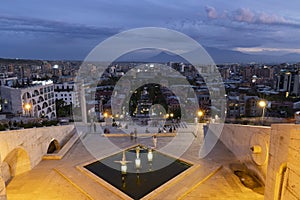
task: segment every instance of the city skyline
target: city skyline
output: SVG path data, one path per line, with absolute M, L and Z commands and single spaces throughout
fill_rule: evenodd
M 243 53 L 259 55 L 276 56 L 281 56 L 285 54 L 300 54 L 298 34 L 300 26 L 297 8 L 299 3 L 295 1 L 289 2 L 289 4 L 278 1 L 253 2 L 249 1 L 237 2 L 205 1 L 174 2 L 144 1 L 135 2 L 129 1 L 108 2 L 91 0 L 83 2 L 75 1 L 71 5 L 65 2 L 53 1 L 46 4 L 38 1 L 3 2 L 0 11 L 0 31 L 2 47 L 0 51 L 0 57 L 13 58 L 48 59 L 65 59 L 82 60 L 98 44 L 109 37 L 132 28 L 149 27 L 160 27 L 172 29 L 186 34 L 197 41 L 203 46 L 216 48 L 219 55 L 223 52 Z M 265 58 L 270 61 L 270 56 Z M 242 56 L 241 62 L 245 61 Z

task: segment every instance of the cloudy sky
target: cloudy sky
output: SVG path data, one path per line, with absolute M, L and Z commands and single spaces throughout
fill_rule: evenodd
M 229 50 L 236 50 L 249 53 L 300 53 L 300 1 L 296 0 L 285 1 L 279 0 L 267 0 L 261 1 L 245 0 L 241 1 L 201 0 L 184 1 L 180 0 L 138 0 L 116 0 L 112 1 L 94 0 L 76 0 L 68 1 L 54 0 L 50 1 L 30 0 L 2 0 L 0 8 L 0 57 L 19 58 L 62 59 L 82 59 L 98 44 L 105 39 L 117 33 L 133 28 L 154 26 L 168 28 L 182 32 L 198 41 L 201 45 Z

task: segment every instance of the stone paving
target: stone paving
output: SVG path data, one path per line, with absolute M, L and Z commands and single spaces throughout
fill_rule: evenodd
M 80 140 L 78 140 L 62 160 L 42 160 L 36 167 L 30 171 L 13 178 L 11 182 L 8 184 L 7 191 L 8 200 L 57 199 L 70 199 L 74 200 L 85 199 L 117 199 L 115 200 L 124 198 L 118 191 L 102 185 L 96 180 L 88 176 L 77 168 L 79 166 L 97 159 L 102 158 L 120 151 L 119 147 L 124 148 L 140 143 L 149 146 L 153 146 L 152 137 L 146 137 L 138 138 L 136 142 L 128 137 L 119 137 L 107 138 L 95 133 L 91 134 L 87 134 Z M 183 175 L 177 177 L 153 192 L 144 199 L 183 199 L 192 200 L 205 199 L 209 200 L 214 199 L 235 199 L 239 200 L 246 199 L 263 199 L 263 195 L 258 194 L 244 187 L 230 169 L 229 165 L 233 163 L 239 163 L 232 153 L 219 141 L 211 153 L 205 159 L 198 159 L 199 148 L 203 142 L 203 133 L 201 127 L 196 136 L 190 134 L 186 137 L 193 137 L 193 141 L 191 145 L 181 158 L 193 162 L 193 169 L 189 170 Z M 158 137 L 157 149 L 161 149 L 173 139 L 172 137 Z M 82 132 L 88 130 L 86 127 L 79 127 L 77 131 Z M 90 152 L 94 153 L 91 156 Z

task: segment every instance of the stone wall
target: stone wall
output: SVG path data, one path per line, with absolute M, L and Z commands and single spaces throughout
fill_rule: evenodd
M 290 124 L 274 124 L 272 126 L 270 146 L 269 163 L 268 167 L 267 180 L 265 192 L 265 200 L 282 199 L 286 199 L 293 200 L 300 199 L 300 169 L 299 165 L 300 157 L 300 125 Z
M 57 126 L 27 129 L 7 131 L 0 132 L 0 145 L 1 169 L 2 177 L 5 182 L 9 181 L 11 177 L 20 174 L 29 170 L 35 166 L 40 162 L 42 158 L 47 152 L 48 147 L 52 140 L 54 139 L 60 142 L 65 138 L 74 127 L 73 125 L 69 125 L 65 126 Z
M 269 127 L 257 126 L 253 126 L 233 124 L 224 124 L 224 125 L 220 139 L 229 150 L 231 150 L 234 155 L 251 170 L 261 179 L 261 181 L 265 183 L 267 171 L 268 159 L 268 151 L 270 138 L 270 134 L 271 128 Z M 217 130 L 223 125 L 217 124 L 210 124 L 209 127 L 213 132 Z M 253 150 L 250 149 L 253 148 Z
M 225 124 L 223 128 L 220 140 L 225 144 L 227 148 L 231 150 L 238 159 L 258 175 L 265 184 L 265 190 L 264 199 L 267 200 L 300 200 L 300 125 L 292 124 L 274 124 L 270 127 L 252 126 L 248 126 L 232 124 Z M 212 132 L 216 131 L 221 125 L 211 123 L 210 128 Z
M 6 200 L 6 190 L 5 183 L 2 177 L 2 171 L 0 167 L 0 199 L 1 200 Z M 1 161 L 1 155 L 0 157 L 0 165 L 1 167 L 2 162 Z
M 296 126 L 292 126 L 294 127 L 290 130 L 290 140 L 288 152 L 288 156 L 287 171 L 284 184 L 285 184 L 285 186 L 282 193 L 283 193 L 283 199 L 300 199 L 300 125 Z

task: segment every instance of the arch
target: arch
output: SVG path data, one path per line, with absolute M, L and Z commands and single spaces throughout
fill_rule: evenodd
M 25 92 L 23 95 L 23 99 L 27 99 L 31 98 L 31 94 L 29 92 Z
M 38 96 L 40 94 L 38 90 L 34 90 L 33 94 L 36 96 Z
M 39 115 L 40 118 L 44 118 L 46 115 L 44 111 L 42 110 Z
M 33 113 L 33 114 L 36 118 L 38 115 L 38 106 L 34 106 Z
M 52 112 L 51 115 L 51 119 L 57 118 L 56 117 L 56 116 L 55 112 Z
M 18 148 L 13 149 L 6 157 L 3 162 L 3 166 L 7 165 L 6 170 L 3 170 L 3 173 L 4 181 L 7 182 L 13 177 L 28 171 L 31 170 L 31 164 L 29 156 L 27 152 L 24 148 L 20 147 L 16 147 Z
M 39 96 L 38 100 L 38 104 L 39 103 L 44 101 L 44 98 L 41 96 Z
M 22 102 L 26 102 L 31 98 L 31 94 L 28 92 L 24 92 L 22 96 Z
M 48 107 L 47 110 L 46 114 L 47 113 L 48 114 L 52 112 L 52 111 L 51 107 Z
M 43 109 L 48 107 L 48 103 L 46 102 L 44 102 L 42 106 L 42 110 Z
M 39 111 L 41 110 L 41 106 L 39 105 L 37 105 L 38 112 Z
M 56 152 L 60 150 L 60 145 L 57 139 L 52 139 L 49 145 L 48 144 L 47 154 L 51 154 Z

